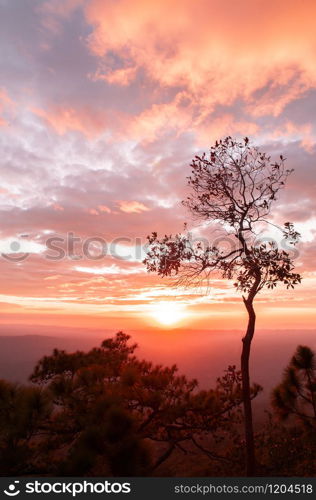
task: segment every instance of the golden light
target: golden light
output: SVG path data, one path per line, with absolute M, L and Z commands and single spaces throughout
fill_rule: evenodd
M 174 324 L 185 318 L 187 314 L 182 304 L 175 302 L 171 302 L 166 301 L 160 302 L 154 304 L 151 309 L 151 316 L 157 320 L 160 323 L 167 326 Z

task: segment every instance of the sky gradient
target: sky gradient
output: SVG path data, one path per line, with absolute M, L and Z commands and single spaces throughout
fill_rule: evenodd
M 190 174 L 189 163 L 194 155 L 208 149 L 216 139 L 229 135 L 240 138 L 248 135 L 256 145 L 275 156 L 282 154 L 287 158 L 287 167 L 295 169 L 271 216 L 273 223 L 294 222 L 302 237 L 296 262 L 298 272 L 303 273 L 303 283 L 294 291 L 278 290 L 263 293 L 257 298 L 258 325 L 264 328 L 315 328 L 316 278 L 315 257 L 316 243 L 316 112 L 316 4 L 314 0 L 244 0 L 239 2 L 216 0 L 51 0 L 0 0 L 1 16 L 0 127 L 1 155 L 0 218 L 1 324 L 41 324 L 122 329 L 158 326 L 161 310 L 167 317 L 170 300 L 177 302 L 172 308 L 178 315 L 177 326 L 230 329 L 243 326 L 247 316 L 231 283 L 214 279 L 208 292 L 172 289 L 167 282 L 147 273 L 142 263 L 147 234 L 153 231 L 164 234 L 182 231 L 184 222 L 188 222 L 193 234 L 207 236 L 207 229 L 194 226 L 180 200 L 188 193 L 185 177 Z M 47 239 L 60 238 L 57 246 L 65 251 L 62 258 L 56 258 L 61 252 L 47 248 Z M 102 256 L 100 243 L 107 242 L 107 254 Z M 80 239 L 71 246 L 72 237 Z

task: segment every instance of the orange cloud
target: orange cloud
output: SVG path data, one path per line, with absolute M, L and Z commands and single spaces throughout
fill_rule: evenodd
M 89 209 L 88 212 L 90 215 L 99 215 L 99 212 L 95 209 Z
M 169 127 L 180 132 L 194 128 L 197 124 L 197 120 L 194 119 L 194 106 L 190 100 L 187 97 L 185 92 L 179 92 L 172 102 L 163 104 L 154 104 L 135 117 L 129 119 L 125 126 L 125 130 L 134 138 L 138 140 L 144 140 L 151 141 L 157 138 L 160 133 L 165 131 Z
M 199 142 L 201 146 L 211 143 L 223 136 L 234 135 L 252 136 L 257 133 L 259 128 L 257 124 L 249 121 L 236 119 L 232 114 L 224 114 L 214 119 L 208 124 L 204 124 L 200 127 L 199 132 Z
M 44 119 L 49 125 L 55 129 L 57 133 L 61 135 L 66 133 L 69 130 L 80 131 L 88 137 L 92 137 L 99 133 L 103 132 L 106 126 L 106 117 L 87 108 L 79 108 L 77 109 L 65 106 L 66 107 L 57 107 L 46 110 L 38 108 L 32 108 L 33 113 Z
M 136 67 L 129 67 L 125 68 L 114 70 L 110 68 L 108 70 L 102 71 L 99 69 L 95 74 L 90 77 L 94 81 L 102 80 L 107 82 L 111 84 L 121 85 L 122 86 L 126 86 L 130 84 L 134 79 L 136 75 Z
M 135 68 L 144 70 L 148 77 L 159 83 L 161 87 L 183 87 L 200 106 L 200 112 L 210 111 L 215 104 L 229 104 L 239 97 L 249 102 L 249 111 L 256 116 L 264 114 L 278 115 L 289 102 L 316 85 L 316 68 L 314 63 L 316 54 L 316 35 L 314 21 L 316 14 L 316 5 L 313 0 L 272 1 L 246 0 L 242 2 L 230 2 L 229 6 L 220 0 L 201 0 L 197 2 L 190 0 L 162 0 L 158 2 L 119 0 L 105 2 L 101 0 L 90 0 L 85 9 L 87 19 L 95 28 L 89 39 L 90 50 L 100 59 L 101 68 L 108 54 L 115 53 L 123 62 L 123 68 L 107 72 L 107 81 L 126 81 L 123 75 L 128 74 L 128 81 L 136 73 Z M 252 94 L 257 91 L 261 93 L 259 98 Z
M 148 210 L 150 209 L 143 204 L 143 203 L 136 201 L 119 201 L 118 203 L 121 211 L 127 213 L 137 213 L 137 214 Z

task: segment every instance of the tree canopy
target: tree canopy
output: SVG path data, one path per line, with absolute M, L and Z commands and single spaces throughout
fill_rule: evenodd
M 105 340 L 99 348 L 71 353 L 55 349 L 52 355 L 43 357 L 37 364 L 31 377 L 34 384 L 27 386 L 0 380 L 0 469 L 2 475 L 49 475 L 131 476 L 140 475 L 241 475 L 243 471 L 244 448 L 241 431 L 242 419 L 240 408 L 242 400 L 241 374 L 231 365 L 209 391 L 199 390 L 197 382 L 178 374 L 175 367 L 165 367 L 140 360 L 134 355 L 136 345 L 129 342 L 129 336 L 120 331 L 115 337 Z M 285 372 L 284 378 L 273 392 L 273 411 L 266 422 L 262 421 L 256 432 L 256 446 L 260 461 L 260 473 L 266 475 L 314 475 L 316 442 L 313 400 L 315 393 L 315 355 L 310 348 L 299 346 Z M 254 384 L 251 394 L 252 399 L 259 393 L 260 387 Z M 296 373 L 288 379 L 289 367 Z
M 264 288 L 274 288 L 279 282 L 283 283 L 289 288 L 299 283 L 302 277 L 293 271 L 294 265 L 291 253 L 279 247 L 272 237 L 268 242 L 261 242 L 259 234 L 269 222 L 267 218 L 270 212 L 272 202 L 276 199 L 278 191 L 283 187 L 292 170 L 285 169 L 285 159 L 281 154 L 278 161 L 271 162 L 271 157 L 250 144 L 247 137 L 242 143 L 228 137 L 223 141 L 217 142 L 211 149 L 209 155 L 196 156 L 191 163 L 192 174 L 187 179 L 192 192 L 183 202 L 195 219 L 211 223 L 220 224 L 223 246 L 217 230 L 208 240 L 207 245 L 201 241 L 193 242 L 189 234 L 164 235 L 160 240 L 154 231 L 148 238 L 149 246 L 145 261 L 148 271 L 157 273 L 161 276 L 178 276 L 178 284 L 193 285 L 202 280 L 208 280 L 214 271 L 223 278 L 233 279 L 236 289 L 254 296 Z M 292 223 L 287 222 L 280 229 L 284 239 L 291 245 L 298 243 L 299 235 Z M 227 239 L 223 236 L 229 236 L 230 250 L 226 250 Z
M 3 453 L 3 469 L 11 474 L 42 472 L 66 475 L 87 474 L 98 475 L 141 475 L 152 474 L 177 450 L 189 452 L 192 447 L 203 451 L 210 459 L 229 462 L 229 457 L 213 449 L 204 448 L 199 441 L 208 435 L 213 442 L 240 420 L 239 409 L 242 402 L 240 379 L 240 373 L 232 366 L 217 380 L 216 387 L 206 391 L 198 389 L 198 382 L 177 374 L 177 366 L 165 367 L 135 357 L 136 344 L 129 343 L 130 336 L 118 331 L 115 337 L 104 340 L 101 346 L 86 352 L 78 351 L 71 354 L 56 348 L 50 356 L 45 356 L 37 363 L 30 378 L 37 386 L 23 387 L 4 382 L 0 383 L 1 417 L 0 443 Z M 255 384 L 252 388 L 252 397 L 256 396 L 261 388 Z M 8 462 L 6 453 L 10 448 L 13 459 Z

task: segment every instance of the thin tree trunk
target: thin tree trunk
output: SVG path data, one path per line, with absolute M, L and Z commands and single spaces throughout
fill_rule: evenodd
M 255 476 L 255 463 L 254 440 L 251 397 L 250 388 L 249 363 L 251 344 L 255 329 L 256 315 L 253 306 L 253 301 L 243 299 L 248 313 L 248 324 L 246 334 L 242 340 L 243 344 L 241 358 L 242 388 L 243 396 L 244 418 L 246 449 L 246 476 Z
M 316 417 L 316 407 L 315 394 L 313 389 L 313 385 L 310 373 L 308 369 L 306 370 L 307 374 L 308 382 L 309 386 L 309 390 L 310 392 L 312 405 L 314 413 L 315 419 Z

